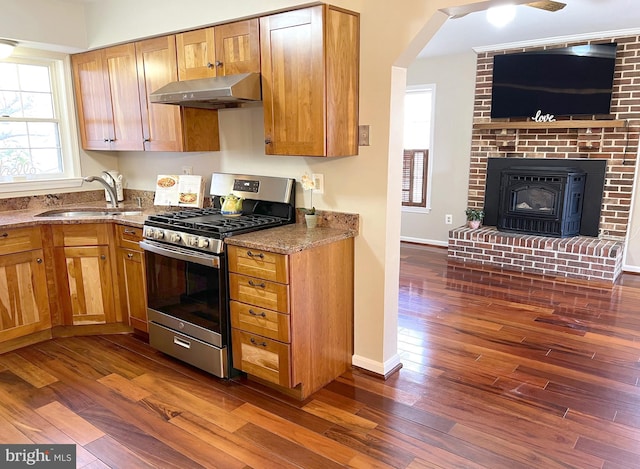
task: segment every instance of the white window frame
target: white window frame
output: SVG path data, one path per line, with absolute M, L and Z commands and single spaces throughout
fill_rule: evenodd
M 434 148 L 435 132 L 435 120 L 436 98 L 436 84 L 421 84 L 419 85 L 410 85 L 406 86 L 406 93 L 425 91 L 431 91 L 432 95 L 432 100 L 430 126 L 429 152 L 427 164 L 427 171 L 426 182 L 427 186 L 426 197 L 426 207 L 421 207 L 407 206 L 401 205 L 401 211 L 411 213 L 431 213 L 431 204 L 432 176 L 433 160 L 435 156 Z
M 11 57 L 1 60 L 5 62 L 23 63 L 45 65 L 49 67 L 54 98 L 54 114 L 58 120 L 64 173 L 57 178 L 28 180 L 16 176 L 13 181 L 0 182 L 0 197 L 6 194 L 13 195 L 43 191 L 56 190 L 80 187 L 82 183 L 80 164 L 80 156 L 77 132 L 77 122 L 73 94 L 71 64 L 69 55 L 55 52 L 23 48 L 16 48 Z

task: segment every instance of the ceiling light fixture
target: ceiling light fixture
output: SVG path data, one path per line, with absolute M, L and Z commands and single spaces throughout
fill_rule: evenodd
M 516 12 L 514 5 L 500 5 L 502 6 L 490 7 L 487 11 L 487 20 L 493 25 L 497 27 L 503 27 L 514 19 Z
M 17 42 L 9 40 L 4 39 L 0 39 L 0 59 L 3 59 L 9 57 L 12 53 L 14 49 L 17 45 Z

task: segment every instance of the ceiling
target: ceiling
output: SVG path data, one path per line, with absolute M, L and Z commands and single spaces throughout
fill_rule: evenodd
M 566 5 L 563 9 L 553 13 L 524 5 L 516 6 L 516 18 L 509 24 L 498 29 L 486 22 L 486 11 L 478 11 L 456 19 L 448 19 L 419 55 L 419 57 L 430 57 L 462 53 L 478 47 L 486 50 L 490 48 L 499 49 L 503 46 L 523 42 L 549 43 L 558 42 L 551 38 L 591 38 L 594 32 L 602 32 L 628 30 L 629 34 L 640 34 L 640 0 L 562 0 Z

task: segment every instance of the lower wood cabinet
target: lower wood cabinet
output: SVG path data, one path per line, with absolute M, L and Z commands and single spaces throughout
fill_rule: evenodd
M 0 230 L 0 343 L 51 328 L 51 320 L 48 296 L 44 255 L 42 247 L 42 236 L 39 228 L 35 227 Z
M 121 321 L 122 317 L 116 312 L 114 292 L 113 252 L 110 245 L 112 224 L 107 223 L 95 224 L 57 225 L 52 226 L 55 263 L 57 298 L 61 306 L 64 325 L 79 325 L 112 323 Z
M 144 262 L 144 251 L 140 248 L 138 243 L 142 240 L 142 229 L 121 225 L 116 225 L 115 230 L 116 241 L 117 279 L 120 307 L 124 317 L 128 317 L 129 325 L 135 329 L 148 333 L 145 269 Z
M 353 239 L 349 238 L 287 255 L 235 246 L 228 246 L 229 279 L 233 366 L 252 377 L 300 399 L 306 398 L 350 368 L 353 351 Z

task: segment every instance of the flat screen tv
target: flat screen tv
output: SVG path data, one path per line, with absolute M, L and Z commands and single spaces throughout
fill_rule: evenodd
M 491 118 L 533 117 L 537 114 L 545 115 L 566 116 L 610 114 L 617 43 L 586 45 L 509 54 L 494 55 Z

